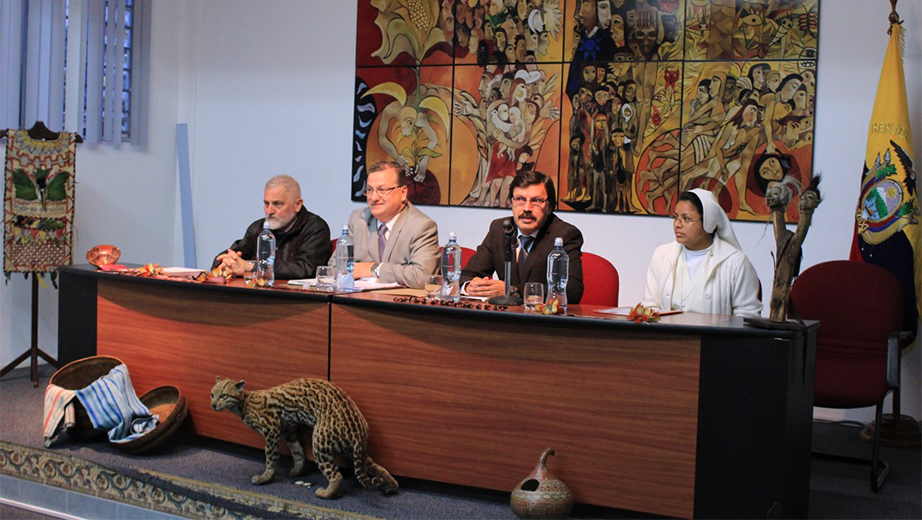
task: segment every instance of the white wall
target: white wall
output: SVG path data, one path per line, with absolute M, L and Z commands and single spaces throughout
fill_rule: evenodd
M 180 52 L 177 36 L 178 2 L 158 0 L 155 5 L 152 27 L 150 143 L 145 149 L 124 145 L 116 147 L 82 144 L 78 145 L 76 175 L 76 226 L 74 263 L 86 263 L 85 254 L 90 247 L 99 244 L 114 244 L 121 248 L 123 261 L 169 264 L 175 262 L 174 231 L 174 214 L 176 189 L 174 131 L 176 125 L 178 70 L 174 64 Z M 5 365 L 31 346 L 31 280 L 25 280 L 21 274 L 14 274 L 9 283 L 0 284 L 0 365 Z M 39 347 L 52 356 L 57 355 L 57 320 L 58 292 L 50 287 L 39 291 Z M 5 139 L 0 153 L 5 155 Z
M 358 204 L 349 202 L 356 2 L 319 0 L 199 0 L 192 2 L 155 2 L 155 67 L 170 68 L 154 83 L 156 128 L 152 129 L 150 156 L 128 150 L 110 154 L 81 149 L 78 160 L 78 223 L 83 230 L 77 251 L 108 240 L 120 244 L 129 261 L 182 261 L 174 165 L 172 123 L 189 123 L 190 130 L 197 257 L 199 267 L 241 235 L 246 225 L 261 216 L 262 185 L 272 174 L 289 173 L 301 182 L 307 207 L 325 218 L 335 233 Z M 816 127 L 815 168 L 824 174 L 824 201 L 817 212 L 805 246 L 804 268 L 820 262 L 848 257 L 868 125 L 886 43 L 888 4 L 863 0 L 823 1 L 821 16 Z M 655 247 L 672 239 L 670 222 L 664 218 L 568 214 L 561 217 L 584 230 L 585 250 L 607 257 L 621 273 L 620 303 L 629 304 L 641 299 L 645 269 Z M 903 2 L 899 10 L 907 28 L 905 57 L 916 165 L 922 150 L 922 39 L 922 2 Z M 28 347 L 28 291 L 13 284 L 0 292 L 1 360 Z M 491 220 L 506 213 L 500 210 L 423 207 L 439 224 L 443 243 L 449 231 L 456 231 L 463 246 L 476 247 Z M 766 289 L 771 287 L 773 232 L 766 224 L 737 222 L 733 224 Z M 920 418 L 920 349 L 916 348 L 904 361 L 904 412 Z M 57 307 L 42 309 L 44 331 L 53 329 Z M 110 219 L 88 207 L 95 202 L 111 203 Z M 89 163 L 103 170 L 98 181 L 90 179 Z M 124 191 L 109 184 L 125 177 Z M 820 411 L 820 416 L 841 417 L 841 412 Z M 132 224 L 147 223 L 139 234 Z M 54 335 L 45 344 L 53 353 Z

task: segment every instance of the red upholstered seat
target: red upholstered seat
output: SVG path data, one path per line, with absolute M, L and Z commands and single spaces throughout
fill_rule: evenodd
M 794 310 L 804 319 L 819 320 L 821 325 L 817 335 L 815 370 L 815 407 L 846 408 L 876 407 L 877 425 L 881 424 L 883 402 L 889 392 L 898 387 L 898 371 L 900 330 L 903 318 L 902 290 L 896 278 L 880 267 L 860 262 L 834 261 L 819 264 L 807 269 L 794 281 L 790 295 Z M 876 433 L 872 450 L 871 486 L 876 492 L 890 468 L 885 463 L 878 473 L 879 426 Z
M 474 255 L 476 251 L 467 247 L 461 246 L 462 258 L 462 268 L 466 265 L 470 258 Z M 443 247 L 439 247 L 439 253 L 441 259 L 441 252 L 442 254 Z M 440 261 L 439 264 L 440 266 Z
M 466 265 L 470 258 L 475 254 L 476 250 L 461 246 L 462 250 L 462 267 Z
M 854 408 L 874 406 L 881 402 L 890 390 L 887 380 L 887 362 L 886 339 L 883 340 L 883 348 L 875 350 L 867 348 L 869 343 L 830 338 L 818 339 L 814 405 L 832 408 Z M 823 321 L 819 333 L 821 337 L 823 328 L 827 328 L 827 321 Z
M 582 258 L 584 290 L 580 304 L 600 305 L 614 307 L 618 305 L 619 283 L 619 276 L 615 267 L 607 259 L 592 253 L 582 252 Z
M 821 324 L 817 340 L 815 406 L 839 408 L 852 408 L 874 406 L 885 397 L 890 388 L 886 382 L 887 344 L 889 334 L 900 330 L 902 321 L 902 291 L 896 278 L 882 268 L 861 262 L 835 261 L 813 266 L 802 273 L 794 282 L 791 293 L 794 308 L 803 319 L 819 320 Z

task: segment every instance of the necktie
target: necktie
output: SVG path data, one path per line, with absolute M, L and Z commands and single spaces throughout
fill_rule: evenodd
M 517 262 L 520 282 L 524 277 L 524 266 L 527 259 L 530 248 L 535 237 L 527 236 L 520 236 L 519 240 L 521 247 Z
M 387 225 L 381 225 L 378 229 L 378 238 L 379 260 L 383 262 L 384 251 L 386 246 L 387 240 L 386 235 L 387 229 Z

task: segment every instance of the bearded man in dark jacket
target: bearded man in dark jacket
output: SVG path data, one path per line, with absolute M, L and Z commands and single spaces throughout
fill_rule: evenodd
M 276 251 L 274 272 L 276 279 L 297 279 L 314 277 L 317 265 L 326 265 L 332 253 L 332 248 L 329 225 L 320 217 L 306 210 L 301 199 L 301 190 L 297 181 L 288 175 L 278 175 L 269 180 L 265 185 L 264 202 L 265 219 L 254 221 L 247 229 L 244 237 L 234 242 L 227 251 L 216 256 L 212 268 L 219 266 L 228 267 L 238 276 L 255 268 L 257 238 L 263 228 L 264 222 L 269 222 L 269 226 L 276 238 Z

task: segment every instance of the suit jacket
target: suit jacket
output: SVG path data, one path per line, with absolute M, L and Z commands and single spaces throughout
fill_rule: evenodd
M 330 230 L 327 223 L 319 216 L 308 211 L 302 206 L 295 218 L 292 228 L 285 233 L 273 231 L 276 237 L 276 254 L 274 272 L 276 279 L 297 279 L 314 277 L 317 265 L 326 265 L 332 253 L 332 246 L 330 240 Z M 257 237 L 262 232 L 264 219 L 259 219 L 248 227 L 243 238 L 236 241 L 229 248 L 240 253 L 245 260 L 255 260 Z M 213 261 L 212 268 L 221 263 L 217 260 L 218 254 Z
M 379 255 L 377 230 L 379 223 L 367 207 L 356 210 L 350 215 L 348 227 L 355 244 L 354 256 L 355 262 L 376 262 L 380 264 L 378 273 L 380 282 L 391 283 L 395 282 L 413 288 L 423 288 L 429 275 L 434 274 L 439 260 L 438 228 L 435 222 L 408 202 L 406 207 L 402 210 L 394 229 L 390 229 L 390 234 L 383 256 Z
M 583 243 L 581 232 L 574 226 L 561 220 L 553 212 L 539 231 L 524 265 L 524 277 L 520 279 L 517 267 L 513 262 L 511 273 L 511 283 L 522 295 L 525 282 L 539 282 L 547 284 L 547 256 L 553 250 L 555 238 L 562 237 L 564 244 L 564 248 L 569 257 L 569 274 L 567 286 L 567 296 L 568 304 L 578 304 L 583 293 L 583 273 L 581 261 L 581 247 Z M 462 270 L 461 279 L 462 286 L 475 277 L 486 277 L 496 272 L 502 280 L 505 272 L 504 252 L 506 239 L 502 227 L 502 221 L 509 217 L 493 220 L 487 235 L 473 256 Z

